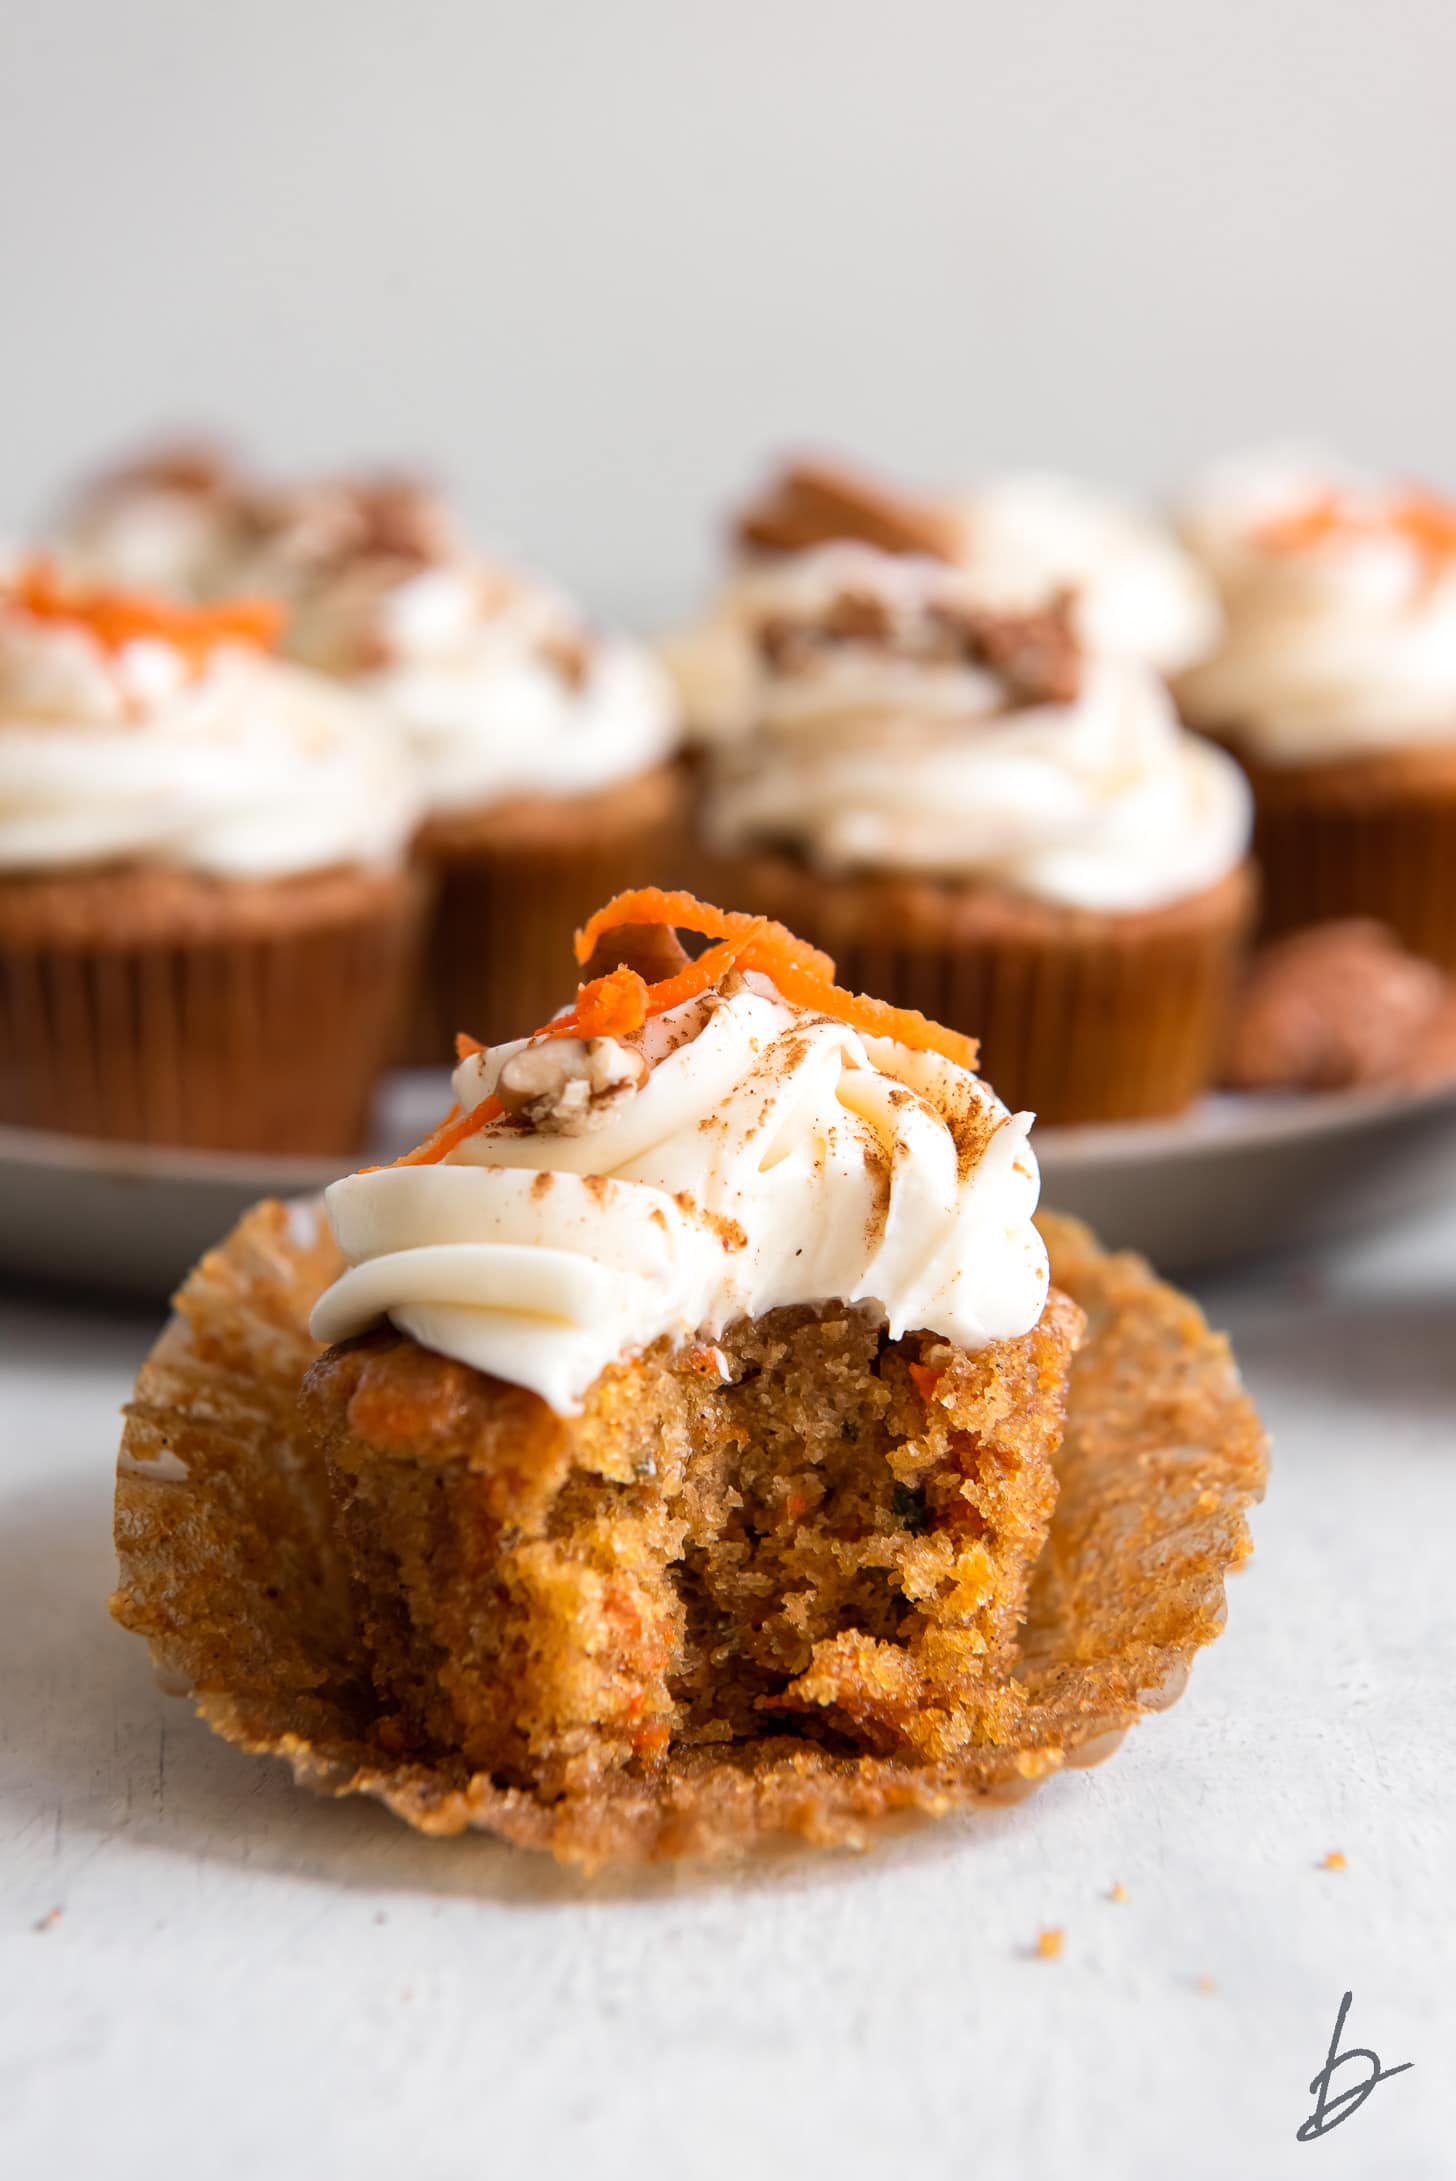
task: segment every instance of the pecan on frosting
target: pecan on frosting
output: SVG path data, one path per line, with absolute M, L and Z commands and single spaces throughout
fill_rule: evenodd
M 766 553 L 794 553 L 837 541 L 857 541 L 889 553 L 955 560 L 960 546 L 959 522 L 953 512 L 931 501 L 898 493 L 838 464 L 813 460 L 791 460 L 758 498 L 739 511 L 733 531 L 740 548 Z
M 958 598 L 941 597 L 908 614 L 868 591 L 846 588 L 815 613 L 769 613 L 758 624 L 757 641 L 761 657 L 774 672 L 791 675 L 811 667 L 816 659 L 842 645 L 858 644 L 923 665 L 969 665 L 992 673 L 1003 685 L 1008 710 L 1034 704 L 1075 702 L 1081 691 L 1083 656 L 1075 625 L 1073 593 L 1063 591 L 1041 608 L 1016 611 L 981 608 Z

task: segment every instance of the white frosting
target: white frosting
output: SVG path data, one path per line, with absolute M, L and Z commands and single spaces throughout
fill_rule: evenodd
M 940 602 L 966 603 L 967 579 L 936 564 L 881 556 L 861 547 L 833 547 L 747 579 L 738 594 L 737 688 L 725 677 L 716 685 L 721 732 L 706 822 L 713 845 L 728 853 L 784 844 L 826 873 L 885 870 L 982 881 L 1047 903 L 1131 913 L 1188 897 L 1227 876 L 1248 851 L 1250 798 L 1240 770 L 1224 753 L 1180 729 L 1161 678 L 1131 657 L 1091 659 L 1076 700 L 1008 708 L 999 678 L 977 666 L 921 660 L 868 643 L 838 643 L 789 673 L 764 662 L 753 634 L 768 614 L 811 615 L 846 587 L 881 598 L 909 625 Z
M 468 1138 L 440 1163 L 356 1174 L 331 1186 L 325 1203 L 349 1269 L 321 1299 L 312 1317 L 315 1338 L 333 1343 L 385 1317 L 421 1344 L 534 1391 L 561 1413 L 573 1412 L 602 1368 L 664 1336 L 712 1341 L 735 1319 L 791 1304 L 838 1300 L 876 1310 L 894 1335 L 923 1329 L 969 1349 L 1026 1333 L 1040 1316 L 1049 1283 L 1045 1249 L 1032 1223 L 1039 1183 L 1025 1115 L 1013 1116 L 975 1076 L 947 1061 L 787 1005 L 767 980 L 751 974 L 732 998 L 691 1001 L 647 1027 L 652 1071 L 642 1088 L 614 1098 L 598 1126 L 575 1136 L 497 1123 Z M 465 1061 L 455 1075 L 456 1099 L 467 1110 L 486 1097 L 517 1044 Z
M 1456 742 L 1456 554 L 1427 554 L 1388 521 L 1403 495 L 1324 456 L 1289 451 L 1251 457 L 1214 472 L 1192 495 L 1185 511 L 1184 533 L 1217 580 L 1223 595 L 1227 632 L 1221 649 L 1181 679 L 1178 696 L 1194 723 L 1233 732 L 1267 763 L 1297 765 L 1399 748 Z M 1269 529 L 1334 495 L 1351 519 L 1329 535 L 1294 548 L 1270 545 Z
M 104 481 L 75 509 L 56 542 L 57 555 L 69 579 L 84 585 L 97 584 L 187 599 L 213 597 L 226 587 L 226 574 L 234 547 L 234 510 L 230 500 L 155 477 L 113 481 Z
M 38 872 L 126 861 L 158 861 L 225 878 L 272 878 L 344 865 L 389 863 L 399 857 L 418 816 L 418 799 L 395 737 L 368 708 L 321 679 L 240 644 L 217 647 L 197 671 L 174 645 L 148 637 L 108 651 L 80 624 L 36 620 L 14 603 L 0 602 L 0 871 Z
M 676 738 L 676 707 L 668 680 L 647 650 L 620 637 L 593 638 L 583 646 L 584 671 L 575 681 L 552 655 L 552 639 L 574 640 L 576 631 L 563 605 L 546 588 L 513 582 L 493 599 L 482 594 L 481 580 L 468 568 L 451 566 L 423 571 L 385 595 L 378 608 L 378 635 L 390 663 L 356 678 L 355 686 L 386 708 L 406 732 L 430 809 L 449 812 L 528 793 L 584 794 L 648 771 L 670 753 Z
M 648 771 L 670 754 L 678 738 L 673 687 L 647 648 L 619 636 L 592 636 L 552 587 L 468 550 L 445 507 L 430 504 L 414 526 L 428 537 L 423 564 L 369 536 L 369 487 L 340 482 L 273 496 L 235 480 L 229 492 L 206 495 L 144 476 L 97 491 L 59 543 L 64 566 L 80 577 L 199 601 L 258 594 L 278 598 L 288 609 L 282 648 L 298 662 L 346 683 L 386 711 L 403 731 L 429 811 L 454 812 L 525 794 L 584 795 Z M 580 656 L 579 675 L 563 663 Z
M 1074 616 L 1081 637 L 1091 650 L 1142 658 L 1166 674 L 1182 669 L 1206 654 L 1218 639 L 1221 619 L 1217 593 L 1209 577 L 1168 528 L 1136 506 L 1082 484 L 1050 474 L 1024 472 L 989 481 L 959 503 L 963 535 L 961 562 L 978 597 L 988 605 L 1017 609 L 1034 606 L 1067 588 L 1076 593 Z

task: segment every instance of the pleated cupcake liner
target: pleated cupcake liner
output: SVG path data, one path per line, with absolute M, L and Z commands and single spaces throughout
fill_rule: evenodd
M 394 1044 L 419 938 L 420 889 L 403 874 L 394 883 L 361 878 L 357 912 L 340 915 L 336 888 L 326 915 L 313 925 L 295 897 L 285 901 L 275 929 L 259 928 L 256 912 L 231 936 L 224 925 L 190 937 L 66 937 L 50 945 L 37 933 L 0 942 L 0 1124 L 145 1145 L 278 1154 L 353 1153 L 364 1138 L 372 1092 Z
M 677 768 L 665 766 L 657 776 L 563 806 L 548 826 L 528 824 L 513 838 L 509 812 L 487 814 L 475 843 L 465 834 L 435 846 L 427 829 L 423 852 L 434 883 L 435 900 L 419 1006 L 409 1039 L 409 1057 L 420 1065 L 450 1060 L 457 1031 L 491 1044 L 529 1035 L 576 993 L 577 975 L 571 951 L 572 934 L 596 908 L 622 889 L 674 882 L 682 873 L 685 837 L 683 784 Z
M 1375 768 L 1364 778 L 1353 764 L 1343 778 L 1324 772 L 1305 781 L 1292 771 L 1275 779 L 1251 767 L 1256 799 L 1255 849 L 1263 870 L 1263 928 L 1270 937 L 1339 917 L 1369 916 L 1389 926 L 1409 949 L 1456 971 L 1456 780 L 1432 782 L 1426 794 L 1387 785 Z
M 1217 1071 L 1253 905 L 1253 874 L 1243 868 L 1203 894 L 1167 910 L 1120 916 L 1058 910 L 962 888 L 907 881 L 822 878 L 784 856 L 720 862 L 714 877 L 735 905 L 772 915 L 834 956 L 839 982 L 921 1012 L 981 1040 L 981 1073 L 1013 1109 L 1031 1108 L 1047 1126 L 1161 1117 L 1182 1111 L 1209 1087 Z
M 1267 1442 L 1227 1346 L 1192 1304 L 1129 1255 L 1107 1255 L 1077 1223 L 1043 1215 L 1054 1282 L 1087 1312 L 1088 1335 L 1072 1366 L 1056 1513 L 1035 1570 L 1014 1673 L 1024 1695 L 1013 1740 L 974 1747 L 944 1763 L 843 1756 L 788 1736 L 672 1752 L 656 1769 L 621 1771 L 592 1791 L 543 1799 L 477 1771 L 447 1750 L 403 1762 L 390 1730 L 393 1713 L 375 1689 L 323 1455 L 300 1414 L 299 1383 L 319 1351 L 307 1332 L 310 1306 L 340 1266 L 326 1227 L 308 1208 L 263 1204 L 199 1265 L 177 1297 L 176 1314 L 143 1368 L 129 1410 L 116 1481 L 117 1619 L 144 1638 L 168 1687 L 189 1690 L 203 1719 L 241 1749 L 284 1758 L 300 1783 L 327 1795 L 367 1794 L 428 1835 L 480 1829 L 579 1866 L 739 1853 L 787 1836 L 819 1846 L 868 1846 L 889 1818 L 929 1818 L 1023 1796 L 1051 1775 L 1109 1757 L 1133 1722 L 1180 1696 L 1195 1654 L 1224 1628 L 1226 1578 L 1249 1553 L 1247 1509 L 1265 1487 Z

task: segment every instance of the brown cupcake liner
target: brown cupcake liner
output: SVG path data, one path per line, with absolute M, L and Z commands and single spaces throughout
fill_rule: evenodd
M 762 856 L 734 865 L 721 858 L 714 876 L 722 899 L 775 917 L 834 956 L 840 983 L 881 996 L 981 1039 L 981 1073 L 1012 1109 L 1031 1108 L 1045 1126 L 1162 1117 L 1183 1110 L 1209 1087 L 1217 1070 L 1253 903 L 1253 872 L 1246 866 L 1188 900 L 1157 910 L 1118 917 L 1039 904 L 994 891 L 893 877 L 824 879 L 786 856 Z
M 427 1834 L 482 1829 L 577 1865 L 739 1853 L 779 1835 L 838 1847 L 867 1845 L 875 1823 L 901 1812 L 934 1817 L 987 1800 L 1017 1799 L 1058 1770 L 1100 1762 L 1138 1718 L 1177 1699 L 1196 1651 L 1223 1629 L 1226 1577 L 1250 1551 L 1245 1511 L 1266 1482 L 1266 1441 L 1225 1340 L 1136 1257 L 1106 1255 L 1077 1223 L 1045 1217 L 1054 1281 L 1088 1312 L 1088 1337 L 1073 1366 L 1057 1511 L 1035 1574 L 1016 1672 L 1025 1697 L 1016 1739 L 939 1764 L 844 1756 L 783 1736 L 740 1748 L 683 1750 L 653 1776 L 618 1775 L 584 1802 L 568 1794 L 547 1803 L 453 1761 L 403 1763 L 390 1750 L 357 1625 L 322 1458 L 299 1418 L 298 1384 L 319 1350 L 306 1333 L 309 1308 L 340 1262 L 316 1212 L 259 1205 L 189 1279 L 138 1383 L 121 1449 L 115 1510 L 120 1582 L 111 1610 L 146 1640 L 167 1683 L 190 1689 L 202 1718 L 242 1749 L 284 1757 L 299 1782 L 329 1795 L 367 1793 Z
M 351 1153 L 364 1138 L 371 1095 L 394 1042 L 418 942 L 421 888 L 409 874 L 335 873 L 292 881 L 216 883 L 185 874 L 132 871 L 64 880 L 7 882 L 0 890 L 0 1124 L 141 1144 L 275 1154 Z
M 1350 759 L 1313 767 L 1270 767 L 1229 742 L 1251 779 L 1255 800 L 1255 852 L 1263 871 L 1263 929 L 1271 937 L 1316 923 L 1354 916 L 1369 916 L 1390 927 L 1409 949 L 1456 971 L 1456 750 Z
M 602 903 L 625 888 L 662 882 L 682 869 L 685 842 L 683 773 L 670 763 L 631 781 L 582 798 L 525 798 L 484 811 L 430 822 L 421 840 L 421 853 L 437 889 L 419 1010 L 410 1038 L 410 1057 L 422 1065 L 449 1060 L 458 1030 L 490 1043 L 528 1035 L 574 994 L 570 950 L 571 933 Z

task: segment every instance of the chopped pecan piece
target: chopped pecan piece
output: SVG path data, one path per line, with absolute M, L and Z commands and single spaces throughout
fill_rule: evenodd
M 1456 1072 L 1456 984 L 1432 964 L 1404 952 L 1393 935 L 1376 922 L 1354 919 L 1323 924 L 1274 942 L 1254 957 L 1236 1013 L 1223 1078 L 1232 1088 L 1334 1090 L 1384 1082 L 1433 1080 Z
M 953 512 L 933 502 L 894 492 L 855 472 L 826 462 L 802 460 L 789 463 L 761 496 L 742 510 L 733 528 L 741 547 L 767 552 L 790 553 L 837 541 L 861 542 L 893 554 L 915 554 L 953 561 L 960 547 L 960 527 Z
M 976 662 L 987 667 L 1004 682 L 1013 700 L 1023 704 L 1075 702 L 1081 690 L 1082 652 L 1072 620 L 1073 595 L 1064 591 L 1043 608 L 1021 612 L 971 612 L 966 619 L 968 653 Z
M 651 1072 L 642 1053 L 609 1037 L 592 1039 L 548 1038 L 532 1042 L 511 1058 L 500 1071 L 495 1092 L 506 1112 L 529 1121 L 539 1132 L 568 1135 L 585 1133 L 603 1123 L 609 1111 L 624 1097 L 638 1090 Z
M 690 960 L 672 927 L 664 924 L 621 924 L 604 929 L 580 974 L 584 984 L 622 967 L 635 971 L 650 985 L 676 975 Z

